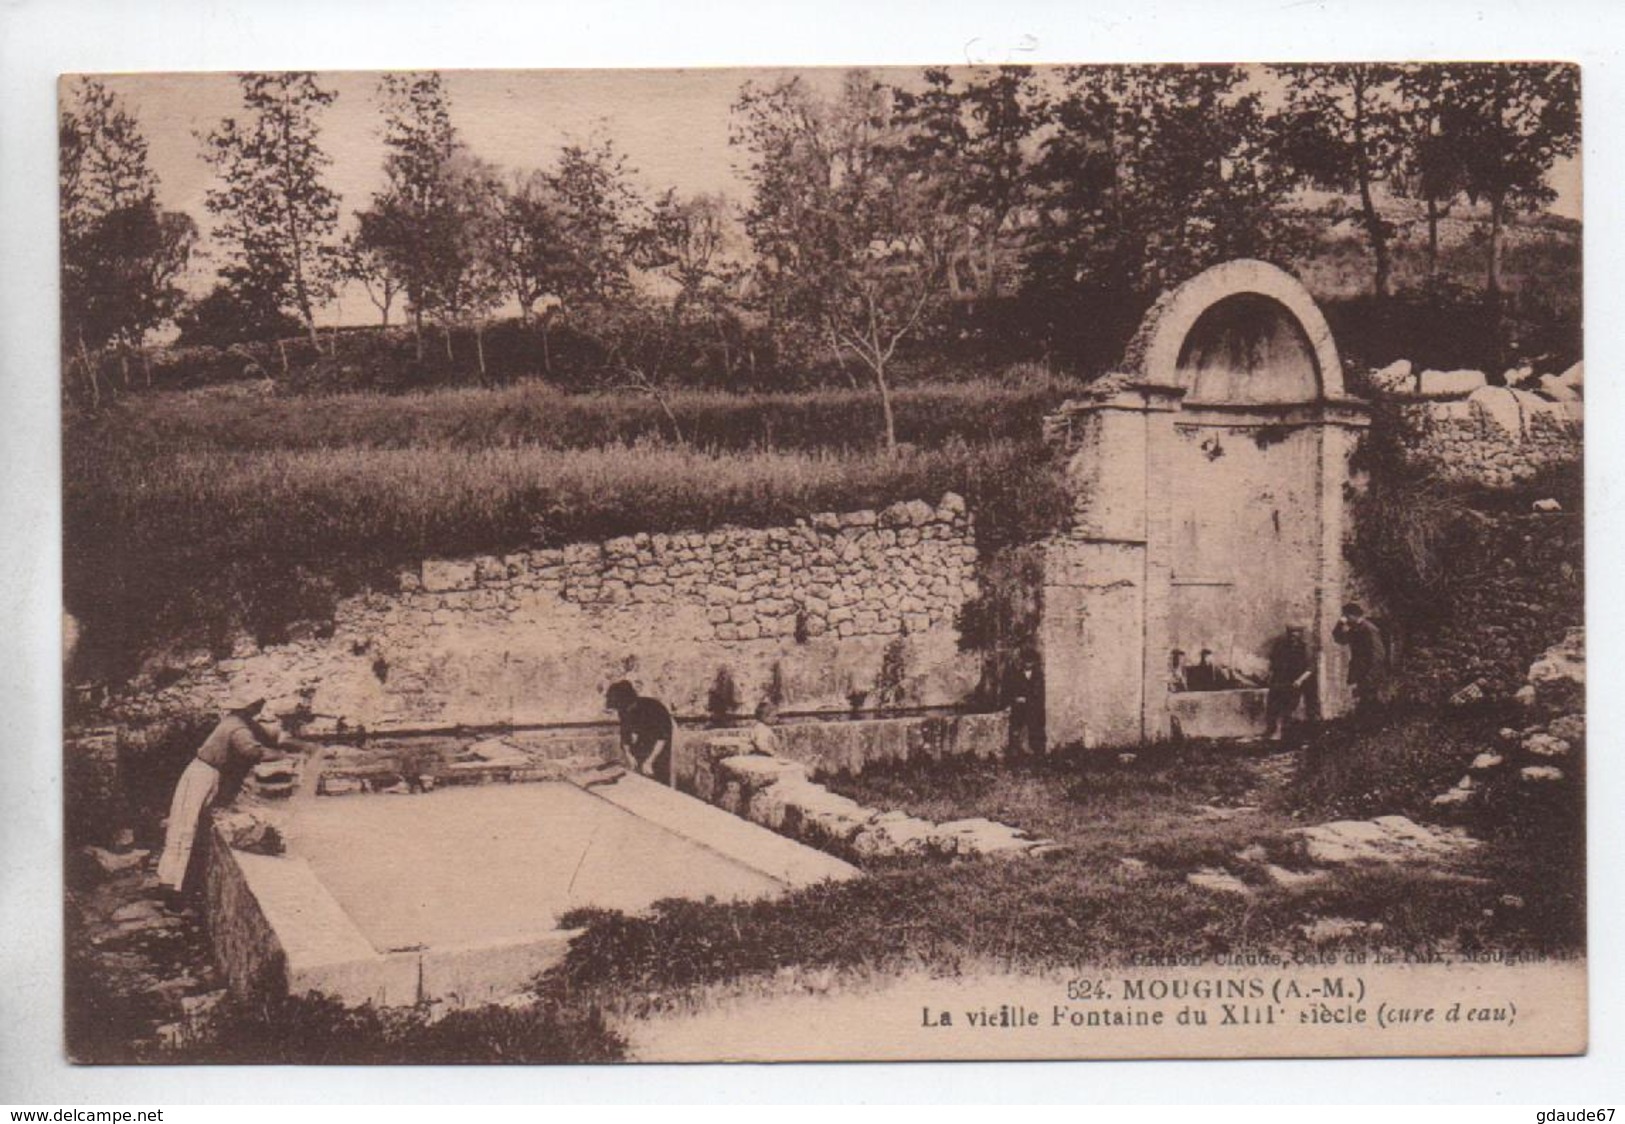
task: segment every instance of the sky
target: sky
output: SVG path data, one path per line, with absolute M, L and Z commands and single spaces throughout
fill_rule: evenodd
M 510 171 L 551 167 L 561 146 L 600 131 L 611 138 L 636 170 L 634 180 L 647 198 L 674 186 L 684 195 L 718 191 L 743 202 L 746 190 L 738 170 L 740 154 L 728 144 L 731 106 L 745 80 L 766 84 L 796 73 L 820 90 L 833 91 L 845 70 L 832 68 L 789 70 L 710 68 L 647 70 L 442 71 L 455 126 L 475 154 Z M 204 233 L 185 284 L 196 296 L 207 290 L 223 257 L 206 237 L 212 223 L 203 203 L 214 173 L 202 159 L 200 138 L 224 117 L 242 113 L 238 83 L 231 73 L 103 75 L 102 80 L 123 99 L 148 141 L 150 161 L 160 180 L 160 204 L 193 216 Z M 374 96 L 377 72 L 325 72 L 321 82 L 339 96 L 322 114 L 323 147 L 333 157 L 327 183 L 341 195 L 340 211 L 345 228 L 382 185 L 381 119 Z M 318 319 L 325 324 L 374 322 L 377 314 L 359 286 L 347 286 Z M 1579 162 L 1568 161 L 1553 170 L 1552 180 L 1559 193 L 1555 212 L 1579 218 Z M 876 71 L 898 84 L 918 76 L 918 67 Z
M 717 69 L 677 70 L 442 71 L 454 124 L 473 153 L 511 171 L 551 167 L 563 145 L 599 131 L 612 138 L 636 172 L 633 180 L 648 198 L 674 185 L 683 195 L 720 191 L 742 201 L 745 188 L 734 167 L 738 155 L 728 144 L 731 106 L 745 80 L 770 83 L 790 71 Z M 215 173 L 202 159 L 200 138 L 225 117 L 242 113 L 238 82 L 230 73 L 100 76 L 137 119 L 148 142 L 150 163 L 160 179 L 160 205 L 192 215 L 205 233 L 186 284 L 195 294 L 207 290 L 223 255 L 205 237 L 212 224 L 204 202 Z M 346 227 L 383 184 L 382 123 L 375 97 L 377 72 L 347 72 L 322 74 L 321 83 L 339 95 L 321 114 L 323 147 L 332 158 L 326 182 L 340 195 L 341 227 Z M 328 323 L 373 322 L 377 315 L 362 291 L 352 285 L 320 319 Z M 818 87 L 834 86 L 843 70 L 797 70 Z

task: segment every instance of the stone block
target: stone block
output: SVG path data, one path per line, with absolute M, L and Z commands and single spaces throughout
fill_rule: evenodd
M 478 571 L 476 563 L 472 561 L 440 560 L 424 560 L 421 569 L 421 583 L 424 590 L 431 592 L 463 591 L 475 588 L 478 582 Z
M 1465 370 L 1440 371 L 1431 369 L 1422 371 L 1418 379 L 1418 393 L 1424 397 L 1464 397 L 1487 385 L 1487 379 L 1483 371 Z
M 601 565 L 603 558 L 603 546 L 596 543 L 573 543 L 563 547 L 563 562 L 572 569 L 589 568 L 595 569 Z
M 1230 894 L 1243 897 L 1251 897 L 1255 891 L 1230 872 L 1217 868 L 1202 868 L 1186 874 L 1186 881 L 1197 888 L 1219 893 Z
M 877 816 L 852 838 L 850 845 L 854 853 L 863 858 L 878 859 L 920 856 L 930 851 L 936 826 L 928 821 L 897 812 L 888 812 Z
M 1521 780 L 1528 783 L 1550 783 L 1564 780 L 1564 772 L 1555 766 L 1541 765 L 1525 767 L 1519 771 Z
M 1585 716 L 1580 714 L 1572 714 L 1557 718 L 1548 724 L 1547 731 L 1551 736 L 1573 743 L 1583 740 L 1585 736 Z
M 1538 757 L 1551 758 L 1566 757 L 1572 748 L 1566 740 L 1543 733 L 1536 733 L 1523 740 L 1522 747 L 1526 752 Z
M 737 782 L 746 790 L 752 792 L 778 783 L 787 779 L 806 780 L 806 766 L 782 758 L 759 755 L 743 755 L 724 758 L 715 763 L 718 773 L 730 782 Z
M 140 867 L 151 853 L 145 850 L 134 850 L 122 853 L 111 851 L 98 846 L 90 845 L 81 848 L 81 853 L 91 860 L 105 874 L 117 874 Z

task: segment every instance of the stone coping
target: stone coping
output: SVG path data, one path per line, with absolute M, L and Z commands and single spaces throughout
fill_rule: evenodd
M 305 859 L 290 854 L 257 854 L 232 847 L 218 824 L 209 834 L 208 908 L 211 938 L 233 988 L 241 993 L 269 986 L 292 994 L 321 993 L 354 1005 L 398 1006 L 434 1002 L 457 1007 L 497 1001 L 521 992 L 534 977 L 561 961 L 578 929 L 551 928 L 526 937 L 390 950 L 375 947 Z M 861 876 L 856 867 L 640 776 L 628 774 L 607 785 L 578 786 L 584 793 L 763 876 L 784 891 L 831 880 L 844 881 Z M 381 793 L 356 799 L 393 799 Z

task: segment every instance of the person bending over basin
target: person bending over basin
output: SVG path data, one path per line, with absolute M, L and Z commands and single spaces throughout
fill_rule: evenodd
M 171 897 L 178 898 L 186 884 L 197 835 L 203 816 L 224 790 L 230 793 L 255 763 L 290 756 L 279 747 L 274 718 L 264 722 L 259 717 L 265 701 L 262 697 L 232 697 L 223 708 L 224 714 L 181 775 L 172 798 L 164 844 L 157 871 L 160 882 Z
M 605 708 L 617 712 L 620 725 L 620 749 L 627 767 L 668 785 L 672 783 L 674 724 L 669 710 L 656 699 L 640 696 L 630 682 L 623 680 L 612 683 L 605 694 Z

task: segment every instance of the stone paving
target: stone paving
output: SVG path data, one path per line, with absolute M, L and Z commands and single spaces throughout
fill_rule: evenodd
M 127 840 L 110 848 L 84 846 L 70 858 L 67 896 L 70 987 L 103 1011 L 112 1005 L 127 1016 L 119 1058 L 72 1056 L 83 1061 L 133 1060 L 154 1055 L 163 1047 L 179 1045 L 200 1033 L 208 1014 L 227 995 L 194 910 L 169 903 L 161 895 L 151 851 L 135 847 Z M 79 1027 L 81 1034 L 105 1033 L 105 1028 Z M 70 1042 L 70 1050 L 86 1050 L 86 1042 Z
M 865 807 L 810 780 L 806 766 L 779 757 L 748 754 L 740 739 L 721 736 L 695 748 L 693 794 L 708 803 L 807 844 L 860 862 L 926 856 L 950 859 L 959 858 L 1040 856 L 1061 850 L 1056 842 L 1037 838 L 1022 829 L 979 817 L 936 823 L 898 811 L 886 811 Z

